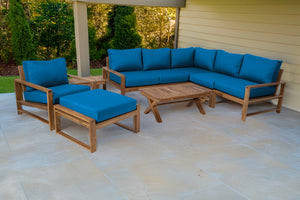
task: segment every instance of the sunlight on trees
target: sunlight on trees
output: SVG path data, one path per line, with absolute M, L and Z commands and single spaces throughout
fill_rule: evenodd
M 18 64 L 23 60 L 33 58 L 37 54 L 36 59 L 49 59 L 59 57 L 65 57 L 70 62 L 76 63 L 76 58 L 75 39 L 72 2 L 65 0 L 0 0 L 0 62 L 7 62 L 14 59 Z M 143 7 L 141 6 L 132 7 L 128 6 L 116 6 L 105 4 L 88 4 L 88 20 L 89 36 L 90 60 L 100 60 L 107 56 L 107 48 L 117 48 L 119 49 L 141 47 L 146 48 L 160 48 L 169 47 L 173 49 L 176 12 L 174 8 Z M 11 8 L 10 4 L 16 4 L 20 5 Z

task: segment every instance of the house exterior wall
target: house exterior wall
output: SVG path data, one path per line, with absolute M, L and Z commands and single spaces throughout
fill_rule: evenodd
M 232 0 L 186 0 L 186 8 L 181 8 L 180 14 L 178 47 L 200 46 L 205 48 L 222 49 L 230 52 L 243 54 L 248 53 L 272 59 L 279 59 L 284 61 L 282 68 L 284 69 L 283 80 L 287 82 L 284 100 L 284 106 L 295 110 L 300 111 L 300 0 Z

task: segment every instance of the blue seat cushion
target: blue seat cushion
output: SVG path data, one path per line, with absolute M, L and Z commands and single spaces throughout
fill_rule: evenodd
M 41 86 L 48 87 L 59 85 L 68 84 L 66 62 L 64 58 L 57 58 L 59 59 L 55 59 L 47 61 L 23 61 L 22 63 L 24 71 L 25 76 L 25 80 L 27 81 Z M 29 87 L 27 87 L 27 91 L 31 91 L 35 89 Z
M 62 85 L 50 87 L 48 88 L 51 89 L 53 93 L 53 104 L 58 104 L 61 97 L 64 96 L 72 94 L 90 90 L 90 87 L 85 85 L 80 85 L 68 84 L 64 84 L 66 85 Z M 33 91 L 25 91 L 24 93 L 24 97 L 26 101 L 29 101 L 41 103 L 47 103 L 47 95 L 46 93 L 39 90 L 35 90 Z
M 200 73 L 192 74 L 190 77 L 190 81 L 208 88 L 213 89 L 214 89 L 215 84 L 215 80 L 218 79 L 227 77 L 227 75 L 222 74 L 213 72 L 206 70 L 204 70 Z
M 159 84 L 159 74 L 154 71 L 150 70 L 151 71 L 136 71 L 122 72 L 122 74 L 124 74 L 126 78 L 125 85 L 127 87 L 133 87 L 150 85 Z M 121 82 L 121 78 L 118 76 L 114 74 L 110 73 L 110 79 L 120 84 Z
M 108 91 L 99 89 L 88 91 L 71 95 L 65 96 L 60 99 L 60 105 L 61 105 L 75 111 L 92 118 L 99 122 L 104 121 L 129 112 L 136 110 L 136 100 L 129 97 Z
M 277 77 L 282 63 L 282 61 L 278 60 L 273 60 L 266 58 L 261 57 L 248 54 L 246 54 L 243 62 L 239 76 L 241 78 L 260 83 L 265 83 L 276 82 Z
M 246 86 L 260 84 L 255 82 L 228 76 L 227 77 L 221 78 L 215 80 L 215 85 L 214 87 L 215 89 L 231 95 L 239 98 L 244 99 L 245 91 Z M 262 88 L 257 88 L 251 89 L 250 94 L 250 98 L 265 96 L 274 94 L 276 89 L 275 87 L 264 87 Z
M 159 76 L 159 83 L 161 84 L 174 83 L 183 82 L 187 82 L 189 79 L 189 74 L 175 68 L 176 69 L 169 69 L 159 70 L 155 70 L 155 71 Z
M 193 67 L 194 65 L 194 48 L 192 47 L 188 48 L 184 48 L 172 49 L 171 52 L 171 62 L 172 68 L 189 67 Z
M 236 77 L 238 76 L 240 70 L 244 55 L 239 54 L 229 53 L 225 51 L 222 50 L 218 50 L 217 53 L 215 61 L 215 72 L 217 72 L 225 74 Z
M 171 52 L 170 48 L 161 48 L 159 49 L 142 49 L 142 53 L 143 67 L 144 70 L 150 70 L 163 69 L 167 69 L 171 67 Z
M 108 50 L 109 62 L 109 66 L 112 70 L 119 71 L 129 71 L 142 70 L 143 66 L 142 65 L 142 57 L 141 48 L 137 48 L 135 49 L 128 49 L 122 50 L 110 49 Z
M 201 47 L 196 47 L 195 49 L 194 62 L 194 66 L 198 67 L 212 71 L 213 71 L 215 59 L 216 54 L 216 50 L 200 48 Z
M 209 71 L 201 68 L 195 67 L 186 67 L 184 68 L 176 68 L 176 71 L 179 71 L 183 73 L 187 73 L 189 76 L 189 77 L 193 74 L 205 72 Z

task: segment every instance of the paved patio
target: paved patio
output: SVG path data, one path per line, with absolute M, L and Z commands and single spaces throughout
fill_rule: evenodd
M 106 200 L 115 199 L 133 200 L 220 199 L 276 199 L 285 200 L 300 199 L 300 113 L 283 108 L 281 115 L 273 112 L 247 118 L 246 124 L 240 120 L 241 105 L 231 103 L 217 104 L 215 110 L 204 105 L 207 115 L 201 115 L 195 105 L 187 108 L 183 103 L 158 107 L 164 123 L 158 124 L 152 114 L 141 114 L 141 131 L 138 135 L 114 125 L 97 130 L 98 144 L 97 151 L 92 154 L 81 147 L 50 131 L 47 125 L 25 114 L 18 116 L 16 111 L 14 94 L 0 94 L 0 200 L 48 200 L 85 199 Z M 88 130 L 63 119 L 63 128 L 73 135 L 84 141 L 88 141 Z M 145 98 L 135 91 L 127 95 L 138 100 L 144 111 L 148 104 Z M 44 110 L 38 112 L 46 116 Z M 132 121 L 126 121 L 129 125 Z

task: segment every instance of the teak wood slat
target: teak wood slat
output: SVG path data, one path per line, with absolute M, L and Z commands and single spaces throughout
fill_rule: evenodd
M 102 122 L 96 123 L 94 119 L 72 110 L 60 105 L 54 105 L 55 125 L 55 129 L 57 134 L 59 134 L 73 142 L 87 149 L 92 153 L 96 151 L 97 147 L 96 129 L 102 128 L 109 125 L 114 124 L 131 131 L 137 133 L 140 131 L 140 105 L 137 105 L 136 110 L 132 111 L 110 119 L 106 120 Z M 61 130 L 61 116 L 72 121 L 89 129 L 89 137 L 90 143 L 89 145 L 69 135 Z M 118 121 L 120 121 L 131 117 L 133 117 L 133 128 L 123 124 Z

